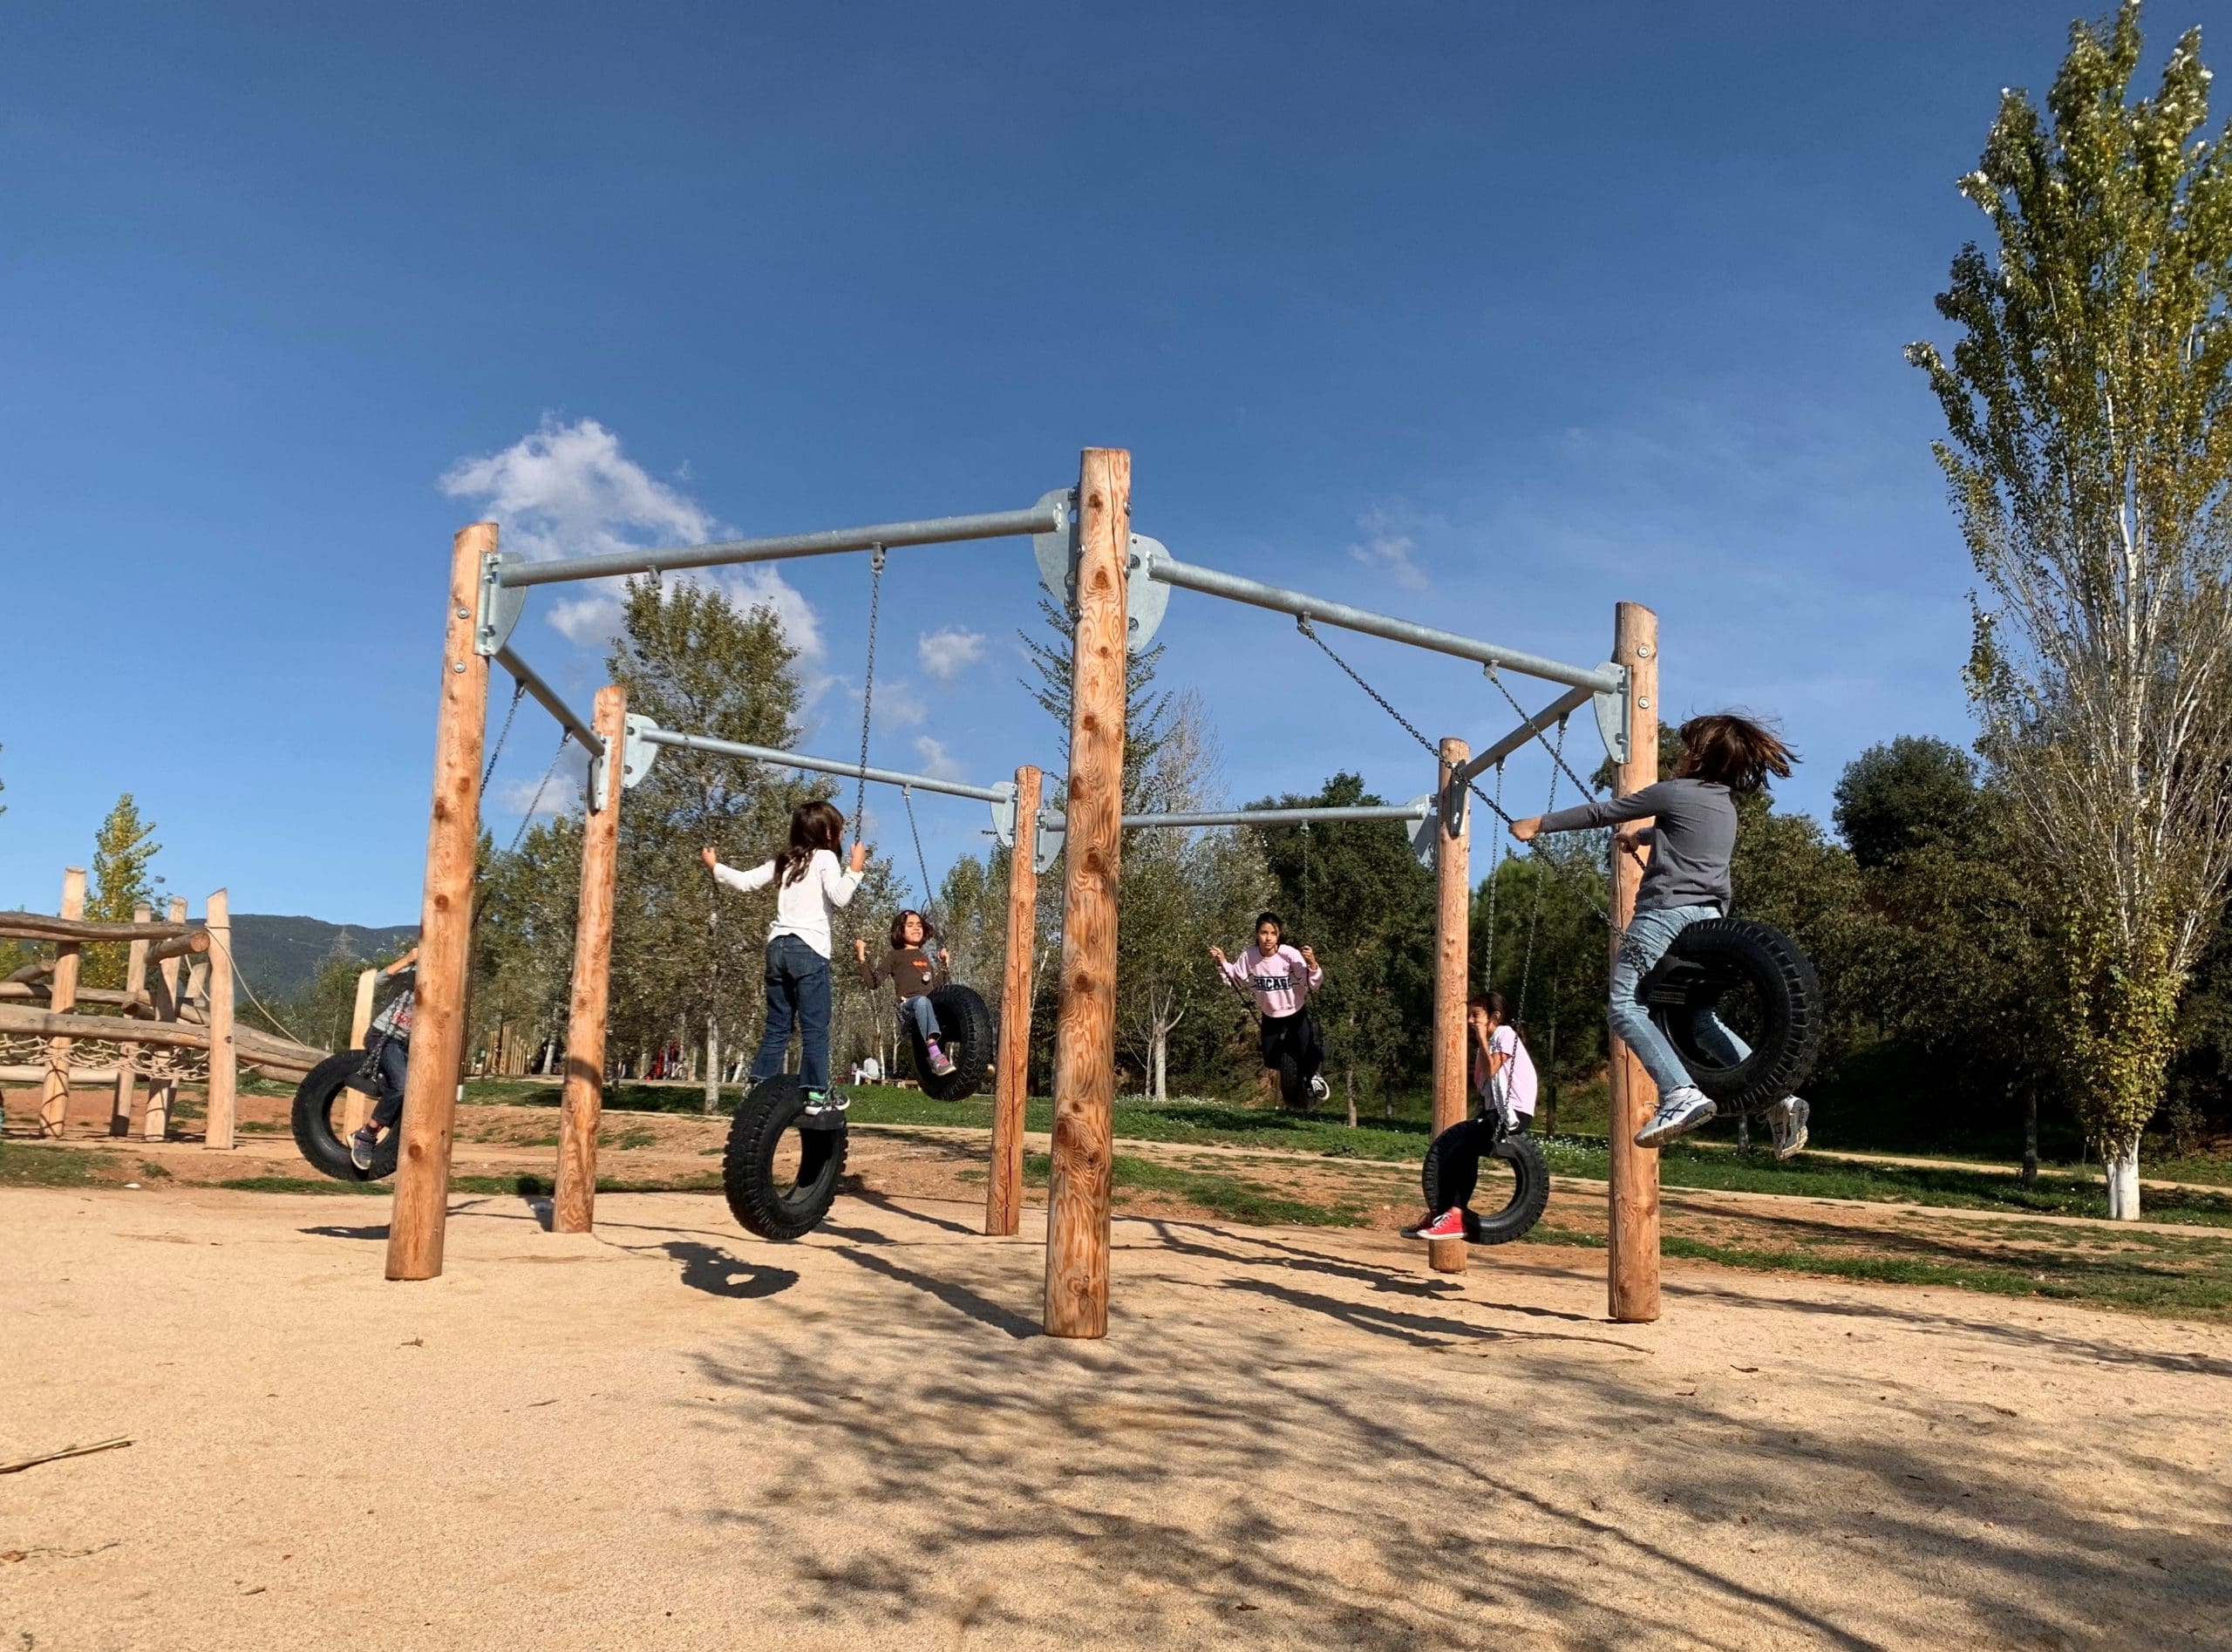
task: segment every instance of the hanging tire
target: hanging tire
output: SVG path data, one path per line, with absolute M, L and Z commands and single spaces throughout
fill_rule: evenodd
M 1277 1078 L 1283 1105 L 1288 1112 L 1307 1111 L 1312 1101 L 1298 1055 L 1283 1049 L 1276 1057 L 1272 1069 Z
M 840 1114 L 826 1128 L 804 1120 L 805 1091 L 796 1075 L 783 1075 L 764 1080 L 747 1092 L 733 1116 L 722 1163 L 724 1192 L 731 1211 L 741 1225 L 761 1238 L 779 1241 L 794 1241 L 816 1227 L 827 1214 L 837 1192 L 846 1158 L 847 1134 Z M 787 1176 L 779 1164 L 779 1153 L 786 1133 L 797 1134 L 800 1157 L 795 1176 Z
M 954 982 L 933 990 L 929 996 L 938 1022 L 942 1049 L 953 1064 L 953 1070 L 943 1077 L 933 1073 L 920 1030 L 909 1017 L 904 1018 L 914 1069 L 922 1093 L 940 1101 L 957 1101 L 974 1096 L 983 1086 L 995 1057 L 995 1030 L 990 1011 L 983 998 L 970 987 Z
M 1827 1016 L 1818 977 L 1810 961 L 1788 936 L 1766 924 L 1749 920 L 1725 918 L 1696 922 L 1683 929 L 1664 958 L 1643 979 L 1640 992 L 1653 1020 L 1672 1045 L 1697 1086 L 1725 1110 L 1758 1112 L 1795 1092 L 1811 1074 L 1823 1042 Z M 1700 1046 L 1694 1030 L 1701 1013 L 1726 1010 L 1731 994 L 1739 995 L 1745 1011 L 1736 1029 L 1752 1047 L 1751 1057 L 1733 1066 L 1723 1066 Z
M 347 1181 L 380 1180 L 393 1175 L 400 1155 L 400 1127 L 389 1131 L 375 1149 L 371 1170 L 359 1170 L 352 1161 L 338 1112 L 344 1096 L 352 1088 L 367 1094 L 376 1093 L 369 1084 L 359 1082 L 368 1058 L 364 1050 L 351 1050 L 331 1056 L 314 1067 L 296 1090 L 291 1113 L 292 1133 L 299 1152 L 310 1166 L 330 1178 Z
M 1456 1155 L 1470 1154 L 1480 1162 L 1482 1185 L 1493 1185 L 1487 1164 L 1491 1159 L 1508 1166 L 1512 1177 L 1508 1199 L 1501 1209 L 1484 1217 L 1469 1206 L 1465 1212 L 1466 1239 L 1470 1243 L 1492 1246 L 1518 1240 L 1534 1227 L 1545 1211 L 1549 1193 L 1548 1174 L 1540 1146 L 1533 1136 L 1523 1132 L 1499 1135 L 1497 1127 L 1486 1118 L 1473 1118 L 1453 1125 L 1436 1138 L 1426 1152 L 1422 1171 L 1422 1188 L 1430 1215 L 1449 1207 L 1443 1190 L 1460 1180 L 1454 1173 Z

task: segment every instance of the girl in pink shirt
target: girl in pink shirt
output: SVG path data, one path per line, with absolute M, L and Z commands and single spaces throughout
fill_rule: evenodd
M 1321 1073 L 1324 1055 L 1322 1035 L 1307 1006 L 1309 996 L 1323 985 L 1324 973 L 1311 948 L 1284 944 L 1283 920 L 1269 911 L 1258 914 L 1256 943 L 1233 961 L 1218 947 L 1209 947 L 1209 955 L 1226 978 L 1250 990 L 1260 1018 L 1261 1050 L 1264 1066 L 1281 1076 L 1283 1102 L 1290 1108 L 1303 1106 L 1309 1099 L 1324 1100 L 1330 1092 Z
M 1453 1202 L 1407 1233 L 1407 1236 L 1426 1240 L 1466 1238 L 1466 1208 L 1477 1189 L 1480 1156 L 1508 1133 L 1527 1129 L 1534 1112 L 1538 1085 L 1535 1068 L 1516 1027 L 1506 1022 L 1506 1004 L 1501 994 L 1489 991 L 1468 1000 L 1466 1036 L 1473 1086 L 1481 1103 L 1480 1115 L 1451 1128 L 1437 1148 L 1442 1158 L 1443 1194 Z

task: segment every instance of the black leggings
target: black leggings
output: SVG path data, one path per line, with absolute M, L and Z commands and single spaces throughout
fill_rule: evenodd
M 1433 1146 L 1439 1162 L 1439 1190 L 1444 1207 L 1468 1207 L 1478 1186 L 1480 1160 L 1506 1133 L 1517 1134 L 1528 1129 L 1528 1117 L 1519 1114 L 1513 1131 L 1503 1132 L 1494 1120 L 1481 1116 L 1467 1119 L 1445 1132 Z
M 1322 1035 L 1313 1016 L 1305 1009 L 1283 1017 L 1262 1017 L 1261 1024 L 1260 1044 L 1263 1066 L 1277 1071 L 1283 1056 L 1292 1055 L 1297 1064 L 1301 1078 L 1305 1084 L 1323 1069 L 1324 1052 Z

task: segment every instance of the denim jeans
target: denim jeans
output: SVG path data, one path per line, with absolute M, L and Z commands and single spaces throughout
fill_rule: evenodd
M 935 1008 L 928 995 L 915 995 L 902 1000 L 898 1007 L 902 1022 L 910 1021 L 926 1041 L 938 1039 L 942 1035 Z
M 753 1084 L 780 1073 L 794 1023 L 802 1039 L 801 1084 L 809 1091 L 826 1091 L 828 1085 L 828 1056 L 831 1005 L 831 972 L 829 962 L 797 935 L 772 936 L 767 944 L 765 979 L 766 1011 L 766 1030 L 748 1076 Z
M 369 1120 L 372 1127 L 384 1132 L 396 1127 L 404 1107 L 409 1045 L 407 1038 L 391 1037 L 383 1043 L 378 1057 L 379 1098 Z
M 1610 972 L 1608 1017 L 1612 1030 L 1629 1045 L 1657 1087 L 1662 1099 L 1672 1090 L 1694 1084 L 1681 1058 L 1651 1018 L 1637 989 L 1688 924 L 1721 916 L 1717 908 L 1703 904 L 1637 913 L 1625 933 Z M 1691 1035 L 1703 1052 L 1723 1065 L 1732 1066 L 1750 1056 L 1750 1049 L 1710 1011 L 1699 1011 Z

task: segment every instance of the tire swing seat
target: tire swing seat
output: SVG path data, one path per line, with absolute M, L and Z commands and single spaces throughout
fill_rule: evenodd
M 847 1159 L 847 1133 L 842 1113 L 808 1120 L 805 1116 L 806 1091 L 798 1076 L 786 1074 L 765 1079 L 747 1091 L 733 1116 L 722 1161 L 723 1189 L 731 1211 L 741 1225 L 761 1238 L 776 1241 L 793 1241 L 815 1228 L 827 1216 L 835 1197 Z M 786 1177 L 776 1163 L 785 1134 L 795 1132 L 799 1138 L 799 1161 L 794 1176 Z
M 384 1180 L 393 1175 L 399 1162 L 401 1128 L 389 1131 L 374 1149 L 371 1168 L 361 1171 L 354 1165 L 349 1145 L 337 1116 L 338 1104 L 348 1089 L 377 1097 L 378 1084 L 371 1071 L 368 1051 L 356 1049 L 337 1053 L 316 1064 L 297 1087 L 291 1111 L 291 1132 L 299 1152 L 310 1166 L 327 1177 L 348 1182 Z
M 1464 1212 L 1466 1243 L 1494 1246 L 1519 1240 L 1536 1224 L 1546 1208 L 1549 1190 L 1548 1172 L 1541 1147 L 1533 1135 L 1521 1132 L 1506 1132 L 1499 1120 L 1485 1116 L 1463 1120 L 1436 1137 L 1428 1149 L 1422 1170 L 1422 1188 L 1430 1214 L 1449 1207 L 1443 1190 L 1450 1184 L 1456 1156 L 1466 1153 L 1508 1164 L 1512 1175 L 1511 1196 L 1502 1209 L 1485 1217 L 1468 1206 Z
M 934 989 L 929 996 L 939 1024 L 941 1047 L 954 1065 L 951 1071 L 941 1077 L 933 1071 L 920 1029 L 908 1018 L 906 1024 L 915 1077 L 923 1093 L 940 1101 L 959 1101 L 973 1096 L 983 1087 L 995 1057 L 995 1030 L 991 1012 L 981 996 L 967 985 L 953 983 Z
M 1819 979 L 1809 959 L 1787 935 L 1766 924 L 1746 919 L 1720 918 L 1688 925 L 1641 983 L 1640 994 L 1651 1017 L 1675 1050 L 1697 1086 L 1722 1108 L 1753 1113 L 1772 1106 L 1796 1091 L 1812 1072 L 1823 1041 L 1827 1018 Z M 1742 1062 L 1729 1067 L 1702 1048 L 1696 1031 L 1703 1014 L 1716 1011 L 1731 993 L 1742 993 L 1756 1008 L 1760 1025 L 1741 1029 L 1753 1052 Z

